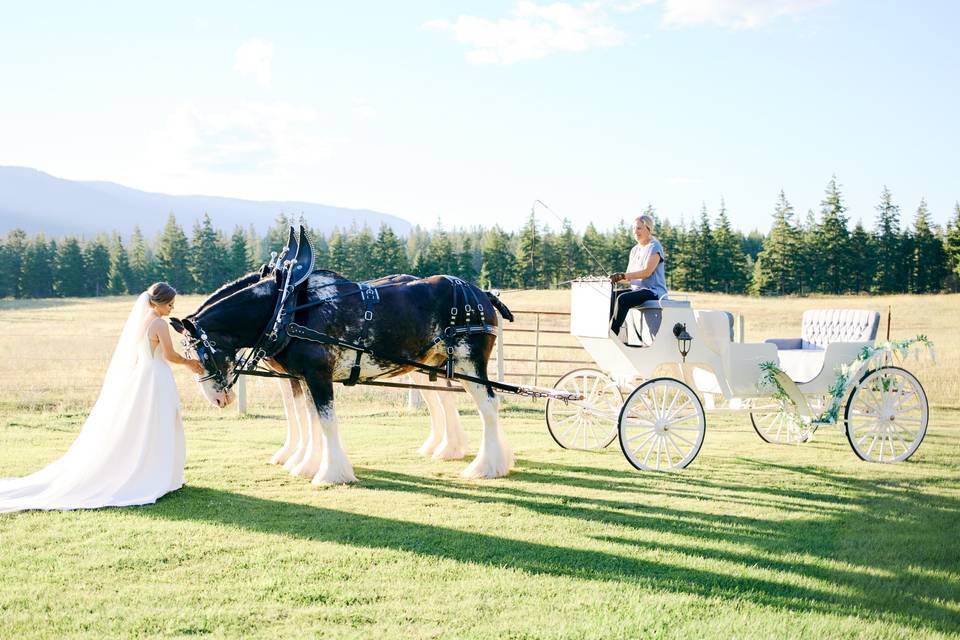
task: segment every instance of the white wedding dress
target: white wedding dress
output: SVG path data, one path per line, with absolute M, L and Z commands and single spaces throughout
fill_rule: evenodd
M 146 328 L 156 316 L 151 310 L 148 294 L 144 293 L 138 299 L 125 325 L 108 369 L 98 398 L 77 438 L 63 456 L 38 472 L 22 478 L 0 479 L 0 512 L 40 509 L 44 510 L 92 508 L 148 504 L 184 485 L 185 443 L 178 393 L 170 366 L 163 356 L 161 346 L 152 349 Z

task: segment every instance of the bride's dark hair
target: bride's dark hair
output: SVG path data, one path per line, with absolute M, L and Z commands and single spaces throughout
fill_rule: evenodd
M 151 304 L 160 305 L 165 304 L 173 300 L 177 294 L 177 291 L 170 285 L 165 282 L 157 282 L 150 286 L 147 290 Z

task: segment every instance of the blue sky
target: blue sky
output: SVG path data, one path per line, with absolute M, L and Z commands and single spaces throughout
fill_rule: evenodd
M 703 202 L 713 214 L 723 197 L 735 227 L 766 229 L 780 188 L 800 214 L 817 207 L 832 173 L 838 176 L 853 218 L 871 226 L 882 185 L 889 186 L 908 221 L 924 196 L 937 223 L 946 223 L 960 194 L 959 43 L 960 3 L 821 0 L 601 0 L 590 2 L 331 2 L 73 3 L 40 1 L 0 7 L 0 165 L 31 166 L 63 178 L 107 180 L 151 191 L 313 202 L 391 212 L 423 225 L 519 227 L 538 198 L 581 228 L 591 221 L 603 229 L 639 213 L 649 203 L 674 222 L 697 215 Z

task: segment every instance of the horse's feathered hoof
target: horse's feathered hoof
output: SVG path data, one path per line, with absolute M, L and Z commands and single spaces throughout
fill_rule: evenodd
M 305 459 L 300 463 L 289 471 L 292 475 L 308 479 L 314 478 L 318 472 L 320 467 L 320 462 L 315 460 Z
M 336 485 L 353 483 L 359 481 L 354 474 L 351 464 L 347 463 L 344 465 L 323 465 L 313 478 L 312 485 Z
M 432 458 L 436 460 L 459 460 L 466 456 L 466 448 L 464 444 L 452 442 L 448 440 L 444 440 L 432 453 Z
M 475 458 L 461 474 L 461 477 L 475 479 L 486 479 L 503 477 L 507 476 L 513 465 L 513 457 L 511 451 L 501 451 L 499 456 L 493 456 L 487 455 L 482 452 Z
M 417 451 L 418 454 L 422 456 L 432 456 L 441 443 L 433 438 L 432 434 L 420 447 Z
M 293 447 L 282 447 L 273 455 L 269 462 L 270 464 L 275 465 L 283 465 L 289 459 L 293 452 Z

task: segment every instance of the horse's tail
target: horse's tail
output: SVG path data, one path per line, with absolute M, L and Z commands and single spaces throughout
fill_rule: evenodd
M 497 309 L 502 317 L 510 322 L 514 322 L 514 317 L 511 311 L 507 307 L 495 294 L 490 291 L 484 291 L 491 304 Z

